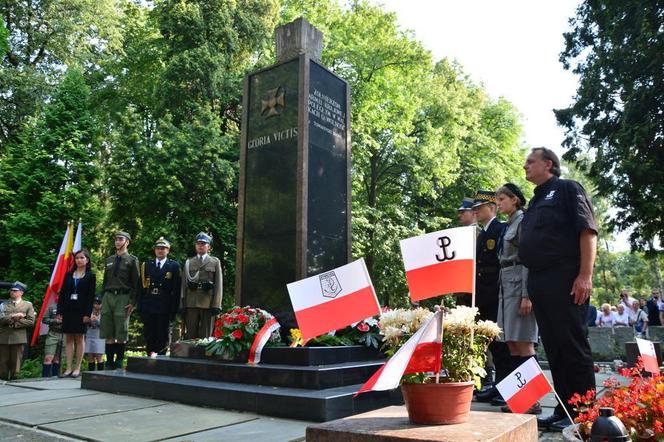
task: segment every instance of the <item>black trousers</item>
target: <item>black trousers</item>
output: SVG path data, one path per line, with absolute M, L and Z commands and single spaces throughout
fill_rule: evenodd
M 479 320 L 489 320 L 497 322 L 499 289 L 498 281 L 494 284 L 482 284 L 478 282 L 477 287 L 476 303 L 479 311 Z M 505 342 L 494 340 L 489 346 L 489 350 L 493 359 L 493 364 L 495 368 L 495 382 L 497 383 L 504 379 L 512 370 L 512 361 L 508 346 Z
M 162 355 L 166 354 L 167 347 L 169 343 L 169 335 L 170 327 L 169 314 L 143 314 L 142 317 L 144 324 L 143 332 L 146 344 L 146 351 L 148 355 L 153 352 Z
M 574 393 L 584 394 L 587 390 L 595 389 L 595 381 L 592 356 L 587 336 L 586 318 L 588 306 L 588 302 L 582 305 L 576 305 L 570 292 L 579 270 L 578 264 L 572 265 L 559 265 L 540 271 L 529 270 L 528 291 L 532 303 L 540 334 L 550 367 L 555 389 L 572 416 L 576 414 L 567 402 Z M 565 415 L 559 403 L 555 410 L 556 414 Z

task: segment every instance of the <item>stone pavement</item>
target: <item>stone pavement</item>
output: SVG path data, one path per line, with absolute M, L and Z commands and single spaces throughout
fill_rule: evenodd
M 194 442 L 231 440 L 235 442 L 252 441 L 303 441 L 308 422 L 274 418 L 243 412 L 197 407 L 162 401 L 129 396 L 125 396 L 80 389 L 80 379 L 38 379 L 0 383 L 0 441 L 27 441 L 34 442 L 69 441 L 171 441 Z M 552 393 L 541 401 L 545 414 L 550 414 L 556 402 Z M 540 441 L 554 442 L 563 440 L 559 433 L 540 433 Z M 472 410 L 500 412 L 498 408 L 483 403 L 473 403 Z M 596 376 L 597 384 L 601 391 L 602 382 L 611 374 L 601 373 Z M 550 372 L 545 371 L 546 375 L 550 378 Z

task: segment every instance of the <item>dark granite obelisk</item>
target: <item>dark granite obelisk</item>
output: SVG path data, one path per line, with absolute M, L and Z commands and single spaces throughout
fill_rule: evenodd
M 241 142 L 236 273 L 236 304 L 263 308 L 276 315 L 284 327 L 292 327 L 295 323 L 285 284 L 349 263 L 351 249 L 350 212 L 350 164 L 349 89 L 348 84 L 321 65 L 322 33 L 304 19 L 300 18 L 276 29 L 277 63 L 245 77 Z

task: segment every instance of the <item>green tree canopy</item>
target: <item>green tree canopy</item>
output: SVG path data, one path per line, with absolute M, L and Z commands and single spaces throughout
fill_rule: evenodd
M 586 0 L 578 7 L 575 17 L 570 20 L 573 29 L 565 35 L 566 46 L 560 58 L 565 68 L 578 74 L 580 81 L 573 105 L 555 111 L 558 122 L 568 131 L 564 144 L 568 149 L 564 158 L 577 161 L 597 186 L 599 194 L 610 198 L 615 210 L 611 217 L 611 225 L 620 229 L 634 227 L 630 238 L 633 247 L 650 249 L 656 236 L 664 239 L 664 214 L 661 209 L 661 202 L 664 198 L 664 40 L 664 4 L 655 0 L 640 0 L 628 2 L 601 2 Z M 579 154 L 589 151 L 589 161 L 582 159 Z

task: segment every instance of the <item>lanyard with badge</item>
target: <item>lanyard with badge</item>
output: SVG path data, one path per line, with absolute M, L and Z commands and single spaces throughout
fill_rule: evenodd
M 71 293 L 70 298 L 71 301 L 77 301 L 78 299 L 78 292 L 77 288 L 80 280 L 79 278 L 73 277 L 74 285 L 74 291 L 75 292 Z

